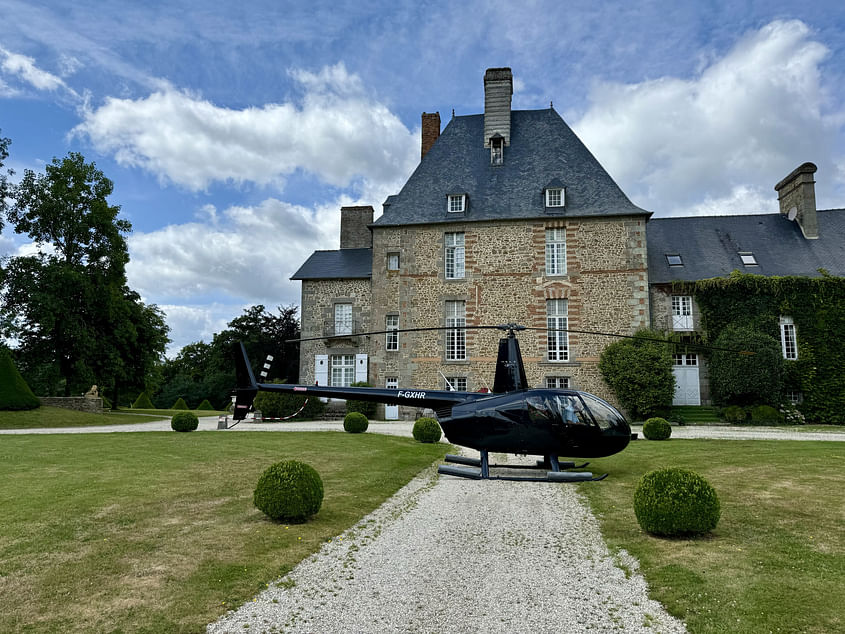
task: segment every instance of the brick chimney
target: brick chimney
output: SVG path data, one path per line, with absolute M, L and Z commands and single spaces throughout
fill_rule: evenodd
M 810 239 L 815 239 L 819 238 L 814 185 L 815 181 L 813 175 L 818 170 L 815 164 L 808 162 L 798 167 L 774 187 L 778 194 L 780 213 L 789 219 L 797 222 L 805 238 Z
M 511 100 L 513 91 L 513 81 L 511 68 L 491 68 L 486 71 L 484 78 L 485 103 L 484 120 L 484 147 L 489 147 L 491 138 L 498 133 L 504 138 L 504 146 L 510 146 Z
M 372 206 L 346 206 L 341 208 L 340 249 L 372 248 L 372 235 L 368 225 L 373 222 L 374 210 Z
M 440 125 L 441 125 L 439 112 L 431 113 L 427 113 L 423 112 L 421 118 L 421 159 L 425 156 L 435 142 L 439 138 L 440 132 Z

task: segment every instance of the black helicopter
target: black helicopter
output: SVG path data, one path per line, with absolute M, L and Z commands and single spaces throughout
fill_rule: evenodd
M 239 422 L 247 416 L 258 391 L 293 393 L 318 397 L 330 397 L 429 408 L 435 411 L 440 425 L 449 442 L 480 451 L 480 459 L 447 455 L 445 460 L 459 465 L 440 465 L 439 473 L 467 478 L 567 482 L 603 479 L 607 474 L 596 477 L 590 472 L 568 470 L 587 466 L 559 460 L 559 456 L 582 458 L 604 457 L 622 451 L 632 439 L 630 426 L 622 414 L 609 403 L 587 392 L 565 389 L 529 389 L 516 332 L 527 328 L 513 323 L 497 326 L 476 326 L 476 328 L 495 328 L 506 332 L 507 336 L 500 339 L 492 393 L 448 391 L 421 389 L 388 389 L 257 383 L 242 344 L 236 357 L 237 387 L 233 392 L 235 398 L 234 421 Z M 492 452 L 543 456 L 536 466 L 504 465 L 507 469 L 519 468 L 540 471 L 531 476 L 491 475 L 488 455 Z

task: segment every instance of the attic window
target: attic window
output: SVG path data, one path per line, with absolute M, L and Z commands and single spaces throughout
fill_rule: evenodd
M 448 204 L 447 209 L 449 213 L 460 213 L 465 211 L 466 205 L 466 194 L 451 194 L 447 196 Z
M 669 266 L 683 266 L 682 257 L 678 254 L 666 254 L 667 262 Z
M 491 165 L 503 165 L 503 156 L 504 138 L 499 135 L 493 136 L 490 141 L 491 155 Z
M 756 265 L 758 264 L 753 253 L 749 252 L 739 252 L 738 254 L 743 264 L 747 266 L 752 265 Z
M 547 188 L 545 191 L 545 207 L 563 207 L 565 200 L 564 188 L 561 187 L 557 188 Z

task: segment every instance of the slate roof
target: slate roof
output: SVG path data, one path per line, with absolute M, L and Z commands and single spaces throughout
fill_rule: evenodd
M 801 275 L 806 276 L 819 276 L 818 269 L 823 268 L 833 275 L 845 277 L 845 209 L 818 210 L 819 239 L 805 239 L 797 223 L 789 220 L 780 214 L 665 218 L 651 219 L 646 226 L 647 240 L 649 280 L 651 284 L 677 281 L 689 281 L 724 276 L 735 270 L 769 276 Z M 739 252 L 752 252 L 758 264 L 747 266 L 740 261 Z M 683 266 L 669 266 L 666 254 L 679 254 L 683 261 Z
M 605 170 L 554 109 L 511 111 L 511 144 L 505 148 L 503 165 L 491 165 L 490 150 L 483 145 L 483 115 L 458 116 L 451 120 L 399 193 L 386 199 L 383 214 L 373 224 L 378 226 L 514 219 L 592 216 L 649 215 L 647 211 L 633 205 Z M 556 181 L 565 186 L 565 207 L 546 209 L 543 189 Z M 447 213 L 447 194 L 468 194 L 468 205 L 465 213 Z
M 290 279 L 295 280 L 343 279 L 362 279 L 371 278 L 372 272 L 372 248 L 360 248 L 358 249 L 347 249 L 315 251 Z

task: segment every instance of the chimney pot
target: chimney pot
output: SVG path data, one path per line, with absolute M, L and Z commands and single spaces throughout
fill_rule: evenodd
M 372 248 L 372 234 L 368 225 L 373 221 L 374 210 L 372 206 L 343 206 L 341 210 L 340 249 Z
M 441 125 L 439 112 L 431 113 L 427 113 L 423 112 L 421 119 L 421 160 L 431 148 L 436 140 L 439 138 Z
M 491 68 L 486 71 L 484 78 L 485 101 L 484 122 L 484 147 L 489 147 L 491 138 L 498 133 L 503 137 L 505 146 L 510 146 L 511 103 L 513 91 L 513 81 L 511 68 Z
M 780 213 L 790 219 L 794 219 L 799 225 L 805 238 L 810 239 L 815 239 L 819 237 L 814 185 L 815 181 L 813 175 L 818 170 L 815 164 L 808 162 L 799 166 L 773 187 L 778 193 L 779 207 Z

